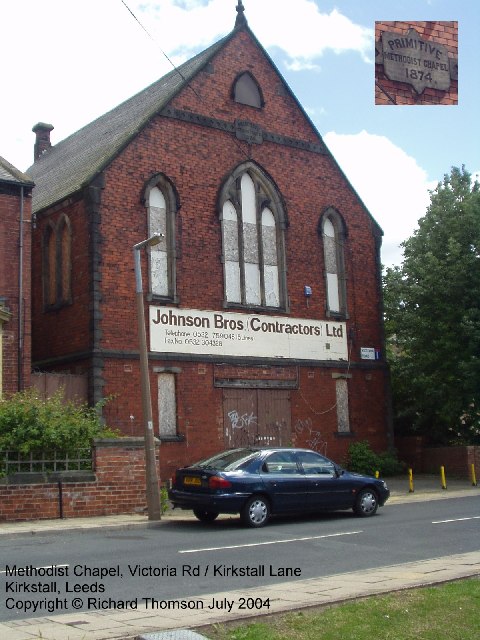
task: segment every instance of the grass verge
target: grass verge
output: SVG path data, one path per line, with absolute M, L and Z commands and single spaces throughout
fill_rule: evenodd
M 413 589 L 372 597 L 332 606 L 297 611 L 264 617 L 253 622 L 219 624 L 196 630 L 211 640 L 401 640 L 460 640 L 480 638 L 480 578 L 473 578 L 443 584 L 432 587 Z

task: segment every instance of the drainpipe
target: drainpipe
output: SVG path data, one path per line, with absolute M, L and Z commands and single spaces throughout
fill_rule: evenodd
M 24 243 L 23 239 L 24 231 L 24 187 L 20 186 L 20 210 L 19 233 L 19 275 L 18 286 L 19 290 L 18 307 L 18 363 L 17 368 L 18 382 L 17 386 L 19 391 L 22 391 L 24 387 L 23 372 L 24 335 L 24 327 L 23 316 L 24 312 L 23 297 L 23 263 Z

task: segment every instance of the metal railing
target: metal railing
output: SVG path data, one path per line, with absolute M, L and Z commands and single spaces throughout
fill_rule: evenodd
M 0 451 L 0 476 L 6 476 L 15 473 L 48 473 L 66 471 L 76 471 L 93 470 L 93 457 L 91 449 L 80 449 L 73 454 L 69 454 L 64 452 L 54 451 L 31 452 L 26 454 L 14 451 Z

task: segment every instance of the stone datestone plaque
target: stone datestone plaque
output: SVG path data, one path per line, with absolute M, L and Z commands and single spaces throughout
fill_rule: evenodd
M 235 120 L 235 131 L 237 139 L 244 141 L 250 144 L 263 144 L 263 132 L 261 127 L 255 124 L 245 120 Z
M 404 82 L 410 84 L 419 95 L 427 87 L 447 91 L 450 87 L 451 78 L 450 63 L 446 47 L 430 40 L 423 40 L 412 27 L 405 35 L 385 31 L 382 35 L 382 46 L 380 51 L 376 47 L 376 62 L 383 63 L 385 75 L 391 80 Z

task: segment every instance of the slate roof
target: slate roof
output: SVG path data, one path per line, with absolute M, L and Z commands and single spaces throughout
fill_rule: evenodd
M 33 187 L 33 182 L 30 176 L 22 172 L 17 169 L 6 160 L 0 156 L 0 182 L 12 184 L 16 184 L 20 186 L 26 186 Z
M 168 103 L 209 61 L 233 34 L 233 30 L 230 34 L 183 64 L 137 94 L 46 151 L 27 171 L 36 184 L 33 194 L 33 211 L 38 212 L 60 201 L 83 188 L 114 159 L 154 116 L 160 112 Z

